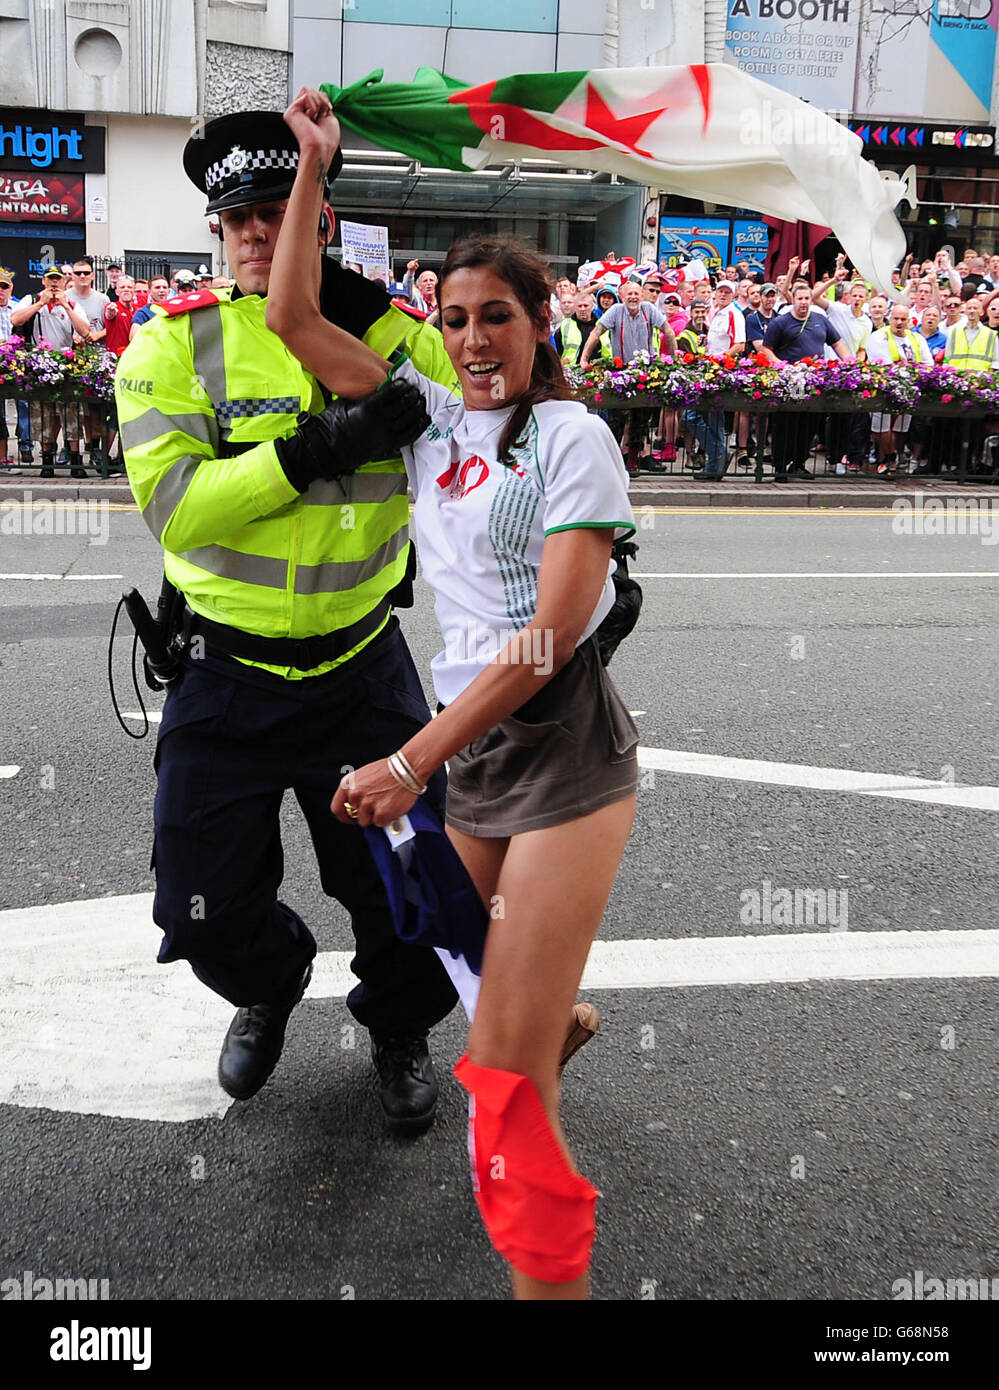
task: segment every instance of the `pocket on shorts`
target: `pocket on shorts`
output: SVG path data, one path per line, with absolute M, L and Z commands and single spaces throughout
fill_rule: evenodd
M 186 666 L 180 684 L 170 691 L 164 706 L 154 758 L 154 766 L 158 771 L 161 748 L 166 738 L 175 730 L 203 724 L 208 728 L 217 726 L 228 711 L 234 697 L 235 687 L 231 681 L 216 678 Z
M 565 742 L 569 747 L 577 744 L 576 736 L 561 720 L 530 722 L 510 715 L 500 726 L 510 741 L 521 747 L 537 747 L 549 740 Z

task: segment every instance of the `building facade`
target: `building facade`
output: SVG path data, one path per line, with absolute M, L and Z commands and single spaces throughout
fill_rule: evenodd
M 218 241 L 204 215 L 205 198 L 188 182 L 180 164 L 184 144 L 208 116 L 251 107 L 282 109 L 287 104 L 290 75 L 288 0 L 135 0 L 95 3 L 90 0 L 0 0 L 0 255 L 17 273 L 17 292 L 33 291 L 43 265 L 87 252 L 97 257 L 126 256 L 140 272 L 154 265 L 220 268 Z

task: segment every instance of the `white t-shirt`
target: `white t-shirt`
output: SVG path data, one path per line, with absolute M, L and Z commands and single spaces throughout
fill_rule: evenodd
M 729 306 L 716 312 L 709 320 L 706 347 L 706 351 L 709 356 L 717 356 L 728 352 L 740 343 L 745 345 L 746 339 L 745 319 L 737 304 L 733 301 Z
M 105 326 L 104 319 L 104 312 L 107 306 L 111 301 L 104 293 L 94 290 L 84 297 L 71 288 L 67 293 L 67 298 L 89 322 L 92 329 L 102 330 Z
M 439 702 L 449 705 L 536 614 L 537 583 L 545 537 L 560 530 L 596 527 L 612 529 L 616 538 L 635 531 L 622 454 L 606 424 L 577 401 L 547 401 L 534 406 L 523 445 L 511 449 L 512 466 L 497 461 L 500 437 L 514 406 L 491 411 L 467 411 L 462 401 L 406 363 L 399 373 L 422 390 L 433 422 L 424 436 L 402 451 L 415 500 L 413 528 L 423 573 L 435 594 L 435 611 L 446 646 L 430 663 Z M 609 560 L 603 592 L 578 642 L 591 636 L 614 602 L 613 562 Z M 541 665 L 551 654 L 531 653 Z
M 888 363 L 901 360 L 933 366 L 932 355 L 924 337 L 916 332 L 901 339 L 895 338 L 895 353 L 894 357 L 888 340 L 892 335 L 889 327 L 870 334 L 866 346 L 868 360 L 873 363 Z
M 873 324 L 869 316 L 864 312 L 855 317 L 851 305 L 830 301 L 826 313 L 828 318 L 849 352 L 855 356 L 858 350 L 864 346 L 873 329 Z M 827 354 L 833 358 L 837 355 L 827 346 Z

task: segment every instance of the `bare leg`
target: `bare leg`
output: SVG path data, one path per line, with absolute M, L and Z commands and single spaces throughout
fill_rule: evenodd
M 598 930 L 633 821 L 636 798 L 631 797 L 563 825 L 517 835 L 510 839 L 495 885 L 505 914 L 490 923 L 477 1011 L 469 1034 L 468 1055 L 475 1064 L 522 1074 L 533 1082 L 555 1135 L 573 1171 L 577 1171 L 560 1124 L 558 1064 L 565 1035 L 565 1019 L 570 1015 L 589 950 Z M 588 1287 L 585 1276 L 566 1284 L 547 1284 L 511 1270 L 516 1298 L 585 1299 Z

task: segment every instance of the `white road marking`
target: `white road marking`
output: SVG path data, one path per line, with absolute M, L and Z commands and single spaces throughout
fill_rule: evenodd
M 999 811 L 999 787 L 984 785 L 965 785 L 886 773 L 877 773 L 730 757 L 689 751 L 638 747 L 639 766 L 667 772 L 835 792 L 842 792 L 985 811 Z
M 149 710 L 144 717 L 140 711 L 122 711 L 122 717 L 128 719 L 133 719 L 141 722 L 145 716 L 150 724 L 162 722 L 162 710 Z
M 68 574 L 46 573 L 7 573 L 0 575 L 0 581 L 86 581 L 97 580 L 102 581 L 123 579 L 123 574 Z
M 7 779 L 12 778 L 18 774 L 21 769 L 19 765 L 0 765 L 0 779 Z
M 999 578 L 999 571 L 943 571 L 939 572 L 921 571 L 894 572 L 888 571 L 842 572 L 834 571 L 808 572 L 633 572 L 632 577 L 636 579 L 709 580 L 732 580 L 855 579 L 929 579 L 978 577 Z
M 221 1042 L 234 1008 L 199 983 L 184 963 L 165 968 L 154 961 L 161 935 L 151 919 L 152 894 L 138 894 L 0 911 L 0 1103 L 136 1119 L 179 1122 L 224 1115 L 232 1102 L 217 1085 L 216 1066 Z M 810 933 L 668 940 L 599 941 L 593 946 L 583 981 L 583 991 L 757 984 L 811 980 L 937 979 L 999 977 L 999 930 L 827 933 Z M 307 1000 L 342 1000 L 355 982 L 349 968 L 352 951 L 320 953 Z M 300 1017 L 291 1027 L 316 1028 L 316 1021 Z
M 582 990 L 783 983 L 813 980 L 869 980 L 975 978 L 999 976 L 999 930 L 944 930 L 880 932 L 834 932 L 819 930 L 807 933 L 661 940 L 595 941 L 582 980 Z

